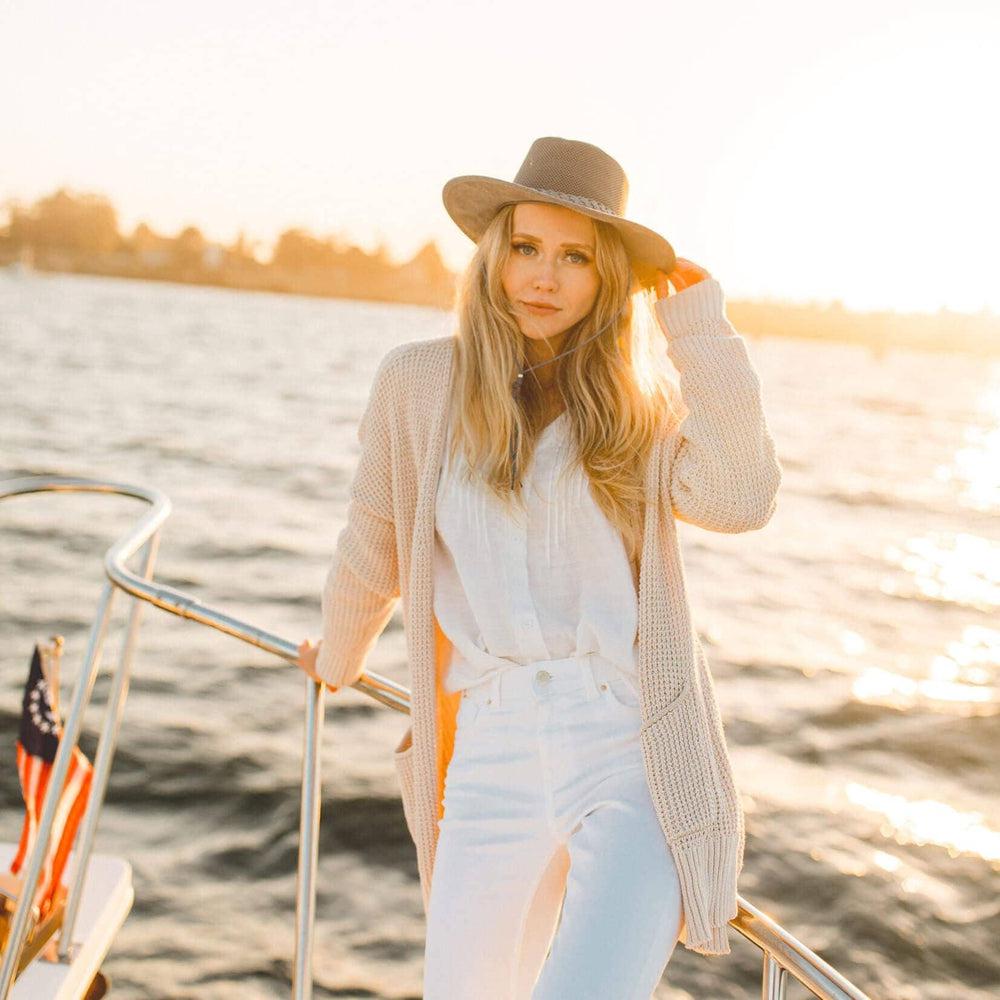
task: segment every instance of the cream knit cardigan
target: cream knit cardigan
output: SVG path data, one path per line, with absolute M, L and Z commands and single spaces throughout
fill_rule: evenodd
M 761 386 L 743 340 L 728 321 L 718 280 L 709 278 L 656 302 L 657 317 L 667 338 L 667 351 L 679 374 L 682 419 L 665 423 L 648 460 L 639 592 L 639 682 L 642 718 L 640 736 L 649 788 L 680 876 L 684 914 L 680 940 L 689 950 L 708 955 L 729 953 L 727 923 L 737 915 L 737 879 L 743 863 L 744 822 L 706 656 L 691 620 L 674 518 L 714 531 L 734 533 L 764 528 L 774 512 L 782 473 L 762 407 Z M 411 683 L 410 724 L 393 753 L 406 822 L 415 845 L 425 911 L 428 906 L 445 777 L 453 751 L 456 713 L 461 695 L 442 688 L 452 646 L 434 615 L 432 576 L 436 493 L 443 454 L 454 340 L 450 336 L 408 342 L 389 351 L 379 364 L 358 433 L 362 449 L 349 493 L 347 522 L 339 534 L 322 596 L 323 627 L 316 672 L 333 686 L 350 686 L 362 676 L 367 656 L 402 597 Z

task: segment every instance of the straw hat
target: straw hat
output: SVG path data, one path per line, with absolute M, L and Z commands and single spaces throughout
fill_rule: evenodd
M 670 274 L 675 265 L 675 253 L 669 242 L 655 231 L 625 218 L 629 184 L 624 171 L 618 162 L 599 148 L 589 143 L 556 137 L 542 137 L 533 142 L 513 182 L 485 176 L 465 175 L 452 178 L 444 185 L 442 196 L 446 210 L 463 232 L 477 243 L 496 212 L 506 203 L 534 201 L 565 206 L 612 225 L 619 231 L 631 261 L 637 284 L 641 287 L 653 287 L 657 269 Z

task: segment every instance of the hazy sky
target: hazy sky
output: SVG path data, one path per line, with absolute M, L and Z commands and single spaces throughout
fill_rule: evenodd
M 448 177 L 469 173 L 512 179 L 533 139 L 550 134 L 594 142 L 619 160 L 631 180 L 628 216 L 665 234 L 679 254 L 708 267 L 730 296 L 842 302 L 853 308 L 1000 310 L 997 99 L 1000 94 L 1000 3 L 914 0 L 804 0 L 629 3 L 469 2 L 241 2 L 87 3 L 9 1 L 0 4 L 0 199 L 34 200 L 62 185 L 111 197 L 125 232 L 143 219 L 165 234 L 196 223 L 211 239 L 229 241 L 242 229 L 268 246 L 282 229 L 300 225 L 321 236 L 338 234 L 371 249 L 382 240 L 400 260 L 434 237 L 452 267 L 467 261 L 472 245 L 445 213 L 439 191 Z

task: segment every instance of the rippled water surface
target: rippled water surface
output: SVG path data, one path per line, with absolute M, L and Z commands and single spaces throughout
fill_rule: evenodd
M 748 843 L 740 892 L 876 998 L 948 1000 L 995 996 L 1000 982 L 1000 679 L 1000 362 L 894 351 L 879 359 L 858 347 L 748 338 L 785 475 L 778 511 L 765 530 L 731 536 L 679 525 L 693 611 L 711 662 L 747 816 Z M 358 454 L 356 427 L 376 364 L 395 343 L 450 333 L 449 316 L 437 310 L 70 276 L 0 274 L 0 476 L 79 475 L 158 488 L 174 505 L 161 539 L 156 578 L 294 641 L 319 633 L 319 590 L 345 513 L 346 491 Z M 304 684 L 294 669 L 230 638 L 147 607 L 97 849 L 126 856 L 134 867 L 136 902 L 105 965 L 120 999 L 288 997 L 291 968 Z M 329 697 L 323 756 L 323 819 L 314 965 L 317 997 L 419 997 L 424 924 L 413 849 L 404 825 L 390 756 L 406 719 L 351 691 Z M 13 742 L 31 646 L 56 631 L 66 636 L 64 702 L 82 657 L 102 584 L 102 553 L 142 512 L 140 503 L 111 496 L 50 495 L 7 499 L 0 509 L 0 746 L 1 840 L 16 840 L 21 821 Z M 731 956 L 707 960 L 678 946 L 656 997 L 737 998 L 759 991 L 758 951 L 733 929 Z M 400 609 L 369 659 L 369 669 L 408 683 Z M 125 607 L 119 601 L 104 663 L 116 662 Z M 92 707 L 82 745 L 92 753 L 99 715 Z M 108 692 L 104 676 L 95 687 L 95 709 Z

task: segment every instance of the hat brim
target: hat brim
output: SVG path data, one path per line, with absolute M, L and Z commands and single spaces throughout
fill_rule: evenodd
M 633 221 L 516 183 L 479 175 L 463 175 L 448 180 L 442 191 L 443 203 L 450 217 L 467 236 L 477 243 L 498 210 L 505 204 L 513 202 L 534 201 L 563 206 L 615 226 L 620 234 L 639 284 L 643 288 L 655 286 L 658 271 L 669 273 L 675 268 L 676 256 L 671 244 L 658 233 Z

